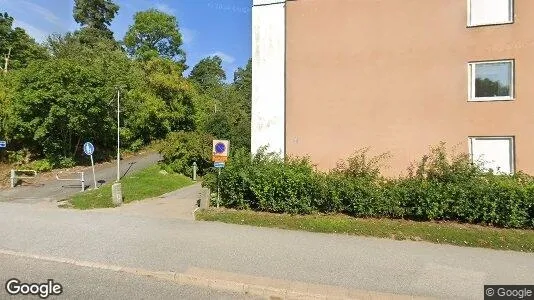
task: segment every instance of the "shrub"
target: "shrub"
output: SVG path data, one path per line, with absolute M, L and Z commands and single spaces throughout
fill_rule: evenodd
M 254 200 L 251 196 L 250 190 L 245 182 L 249 170 L 251 166 L 251 156 L 243 150 L 236 150 L 229 159 L 219 179 L 222 205 L 230 208 L 245 209 L 252 208 Z M 217 178 L 216 171 L 204 176 L 203 185 L 208 187 L 213 191 L 217 191 Z M 246 198 L 249 201 L 245 201 Z
M 46 159 L 40 159 L 42 160 L 38 160 L 34 161 L 27 165 L 26 166 L 25 168 L 29 169 L 34 170 L 40 173 L 43 172 L 47 172 L 52 170 L 54 166 L 54 165 L 50 160 Z
M 424 155 L 419 163 L 414 168 L 413 164 L 408 170 L 408 177 L 412 178 L 427 179 L 425 180 L 444 182 L 464 182 L 480 176 L 484 176 L 486 173 L 481 170 L 477 165 L 472 163 L 467 154 L 453 155 L 449 155 L 444 143 L 440 143 L 440 146 L 432 147 L 429 155 Z
M 12 163 L 17 165 L 21 165 L 28 164 L 31 160 L 32 157 L 30 151 L 27 149 L 24 149 L 20 150 L 11 152 L 7 152 L 8 154 L 8 163 Z
M 381 169 L 385 165 L 385 161 L 390 158 L 390 153 L 385 153 L 369 158 L 368 157 L 369 148 L 363 148 L 355 151 L 350 157 L 345 160 L 339 161 L 333 171 L 335 173 L 339 173 L 346 176 L 363 179 L 369 180 L 373 180 L 377 179 L 381 177 L 380 173 Z
M 75 166 L 76 166 L 76 162 L 74 158 L 70 157 L 61 157 L 55 164 L 54 162 L 54 167 L 65 168 L 71 168 Z
M 345 162 L 340 162 L 332 172 L 316 172 L 308 159 L 296 158 L 282 159 L 263 150 L 252 156 L 244 151 L 239 151 L 231 156 L 219 179 L 221 202 L 223 206 L 240 209 L 249 209 L 282 213 L 302 214 L 315 212 L 332 213 L 342 213 L 358 217 L 381 217 L 404 218 L 415 220 L 447 220 L 516 228 L 534 228 L 534 177 L 521 173 L 510 175 L 501 175 L 485 172 L 470 162 L 469 157 L 465 155 L 449 155 L 443 144 L 435 147 L 416 164 L 410 168 L 408 177 L 387 180 L 380 175 L 380 161 L 388 156 L 383 155 L 368 159 L 366 150 L 359 150 Z M 212 190 L 216 189 L 216 176 L 208 175 L 205 182 Z
M 163 158 L 164 167 L 169 171 L 180 173 L 188 176 L 192 176 L 193 163 L 196 162 L 198 168 L 196 173 L 201 177 L 211 166 L 211 147 L 212 137 L 207 134 L 199 132 L 173 132 L 168 135 L 165 141 L 158 145 L 158 151 L 162 154 Z

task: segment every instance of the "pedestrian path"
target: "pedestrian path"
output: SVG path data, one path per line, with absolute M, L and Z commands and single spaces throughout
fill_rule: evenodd
M 14 188 L 0 189 L 0 202 L 47 205 L 47 206 L 56 207 L 56 202 L 67 198 L 81 191 L 81 183 L 78 181 L 58 181 L 55 177 L 56 173 L 51 173 L 44 176 L 40 174 L 36 180 L 22 186 L 18 186 Z M 122 160 L 120 166 L 121 176 L 126 176 L 155 164 L 162 158 L 158 153 L 148 153 L 148 154 L 136 156 Z M 112 163 L 106 163 L 95 166 L 97 185 L 112 182 L 116 179 L 116 166 L 114 162 Z M 76 172 L 85 172 L 85 190 L 93 188 L 94 184 L 90 167 L 75 168 Z M 70 174 L 74 178 L 78 178 L 76 174 Z
M 125 204 L 119 207 L 113 208 L 95 209 L 92 211 L 102 212 L 125 215 L 134 215 L 161 218 L 172 218 L 188 220 L 194 220 L 194 212 L 198 205 L 199 200 L 207 191 L 206 189 L 202 188 L 200 183 L 199 183 L 156 197 L 152 198 Z

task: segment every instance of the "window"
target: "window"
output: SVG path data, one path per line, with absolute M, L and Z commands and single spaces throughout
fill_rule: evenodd
M 513 0 L 468 0 L 468 26 L 491 25 L 513 23 Z
M 471 156 L 473 162 L 479 164 L 484 170 L 493 170 L 494 173 L 506 174 L 510 174 L 514 173 L 515 160 L 514 155 L 514 137 L 469 137 L 469 149 Z
M 478 62 L 469 63 L 469 101 L 483 101 L 506 100 L 513 100 L 514 96 L 513 86 L 514 88 L 514 63 L 511 59 L 504 61 Z

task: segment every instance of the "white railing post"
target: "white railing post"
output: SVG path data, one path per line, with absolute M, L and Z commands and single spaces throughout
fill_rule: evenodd
M 37 171 L 33 170 L 21 170 L 11 169 L 10 174 L 11 188 L 14 188 L 16 185 L 18 181 L 18 179 L 35 179 L 37 176 Z M 29 176 L 28 173 L 31 173 L 29 172 L 33 173 L 33 176 Z M 22 173 L 22 174 L 17 176 L 17 172 Z
M 10 176 L 11 184 L 11 188 L 14 188 L 15 186 L 15 177 L 16 179 L 15 175 L 16 177 L 15 170 L 13 169 L 11 169 Z
M 85 179 L 84 172 L 67 172 L 61 171 L 57 173 L 56 174 L 56 180 L 61 181 L 76 181 L 81 183 L 81 190 L 82 192 L 85 191 Z M 78 174 L 81 176 L 77 178 L 60 178 L 60 174 L 65 174 L 63 173 L 72 174 Z
M 81 191 L 83 192 L 85 189 L 85 183 L 84 176 L 84 172 L 81 172 Z

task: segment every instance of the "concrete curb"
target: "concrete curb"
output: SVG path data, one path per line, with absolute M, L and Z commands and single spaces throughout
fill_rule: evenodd
M 184 285 L 189 285 L 249 295 L 267 297 L 274 299 L 431 299 L 405 295 L 391 294 L 349 289 L 335 286 L 312 284 L 302 282 L 281 280 L 263 277 L 259 277 L 206 269 L 191 268 L 182 273 L 176 272 L 158 271 L 120 266 L 102 263 L 77 260 L 73 259 L 39 255 L 15 251 L 0 249 L 0 254 L 68 264 L 83 267 L 106 270 L 150 277 L 173 282 Z

